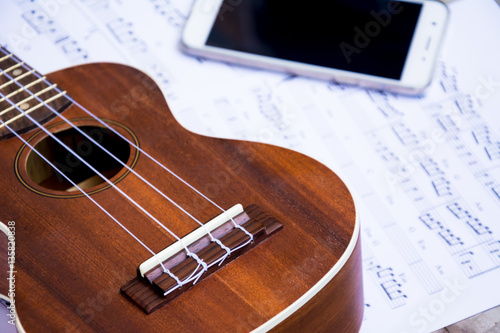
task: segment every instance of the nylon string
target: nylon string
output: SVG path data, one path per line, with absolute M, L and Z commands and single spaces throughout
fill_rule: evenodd
M 104 180 L 140 209 L 181 243 L 189 257 L 193 257 L 198 262 L 198 266 L 188 278 L 182 282 L 169 271 L 159 262 L 165 272 L 175 279 L 178 284 L 178 287 L 193 280 L 195 284 L 203 273 L 211 266 L 218 263 L 221 264 L 232 251 L 221 243 L 220 240 L 214 238 L 204 225 L 171 199 L 126 165 L 84 132 L 61 115 L 56 112 L 46 101 L 43 101 L 37 96 L 17 82 L 20 78 L 14 79 L 4 71 L 1 73 L 12 80 L 1 86 L 3 87 L 13 82 L 20 86 L 21 90 L 25 90 L 31 95 L 38 100 L 49 109 L 82 134 L 125 167 L 130 170 L 143 181 L 182 211 L 192 218 L 199 224 L 203 226 L 213 242 L 215 242 L 226 251 L 226 255 L 209 266 L 195 254 L 190 251 L 183 243 L 182 240 L 162 224 L 153 216 L 96 170 L 89 164 L 44 128 L 30 116 L 16 105 L 9 101 L 22 115 L 28 118 L 71 153 L 91 169 Z M 67 99 L 71 101 L 81 109 L 126 141 L 167 171 L 218 208 L 224 212 L 226 211 L 216 204 L 211 200 L 181 178 L 144 151 L 124 137 L 106 123 L 102 121 L 71 98 L 66 95 L 64 95 Z M 237 224 L 231 219 L 234 225 L 244 231 L 249 236 L 249 241 L 238 247 L 232 250 L 234 251 L 246 245 L 253 240 L 253 235 Z M 26 75 L 32 73 L 41 80 L 49 84 L 44 77 L 39 76 L 27 67 L 24 63 L 19 63 L 26 69 L 30 71 L 22 75 Z M 118 222 L 114 217 L 110 216 L 114 220 L 146 248 L 149 252 L 156 256 L 152 251 Z M 91 199 L 83 190 L 70 181 L 77 188 L 96 204 L 95 200 Z M 62 173 L 44 158 L 42 158 L 58 172 Z M 12 129 L 2 121 L 3 126 L 6 126 L 12 133 Z M 201 265 L 202 269 L 199 273 L 195 274 Z M 11 95 L 5 96 L 2 94 L 5 100 Z M 1 59 L 13 56 L 8 55 Z M 64 94 L 59 89 L 54 89 L 56 90 Z M 11 57 L 16 61 L 15 57 Z M 41 153 L 37 152 L 38 156 Z M 102 209 L 102 206 L 97 205 Z M 30 146 L 33 151 L 34 149 Z
M 65 117 L 61 115 L 54 109 L 37 97 L 43 93 L 55 87 L 55 83 L 34 95 L 26 86 L 23 87 L 20 83 L 16 82 L 22 88 L 19 90 L 26 90 L 31 96 L 16 104 L 4 110 L 0 115 L 7 112 L 29 100 L 35 98 L 42 102 L 36 108 L 42 105 L 46 105 L 55 115 L 60 117 L 65 122 L 96 145 L 107 154 L 149 186 L 201 226 L 202 226 L 212 241 L 219 245 L 227 253 L 216 262 L 220 265 L 230 254 L 232 250 L 224 245 L 221 241 L 215 238 L 210 232 L 207 227 L 173 200 L 162 192 L 148 181 L 110 152 L 86 133 L 72 123 Z M 198 257 L 194 255 L 178 236 L 169 229 L 122 191 L 116 187 L 116 189 L 137 207 L 140 209 L 154 221 L 179 241 L 186 251 L 187 255 L 194 258 L 203 268 L 206 268 Z M 58 139 L 51 135 L 52 138 L 81 161 L 106 182 L 111 185 L 112 183 L 87 162 Z M 35 110 L 33 108 L 16 116 L 7 122 L 11 122 L 25 115 L 40 128 L 42 126 L 27 114 Z M 14 80 L 9 74 L 5 74 L 9 79 Z M 49 135 L 48 131 L 43 128 L 42 129 Z M 8 97 L 6 95 L 2 100 Z
M 226 211 L 212 200 L 171 170 L 141 148 L 113 128 L 108 124 L 100 119 L 87 109 L 68 95 L 65 95 L 64 97 L 101 124 L 139 151 L 155 163 L 203 198 L 220 210 L 221 212 L 226 213 Z M 250 233 L 243 227 L 236 223 L 232 217 L 228 216 L 228 217 L 232 222 L 234 227 L 239 229 L 245 233 L 249 238 L 247 242 L 231 251 L 235 251 L 253 241 L 253 235 Z M 47 106 L 51 111 L 63 119 L 74 128 L 79 129 L 76 127 L 50 106 Z M 204 225 L 193 217 L 184 210 L 182 210 L 199 224 Z M 17 62 L 21 62 L 16 56 L 12 56 L 13 60 Z M 23 63 L 23 68 L 29 71 L 29 67 Z M 42 76 L 35 72 L 34 74 L 38 79 Z M 91 138 L 84 134 L 90 140 L 96 144 L 98 144 Z M 109 155 L 115 158 L 111 153 L 102 148 Z M 59 88 L 55 87 L 54 90 L 61 92 Z M 44 82 L 49 85 L 49 81 L 45 79 Z

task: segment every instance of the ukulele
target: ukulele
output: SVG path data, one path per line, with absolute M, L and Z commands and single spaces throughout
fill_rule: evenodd
M 190 133 L 176 122 L 156 84 L 142 72 L 124 65 L 102 63 L 77 66 L 43 76 L 5 49 L 0 47 L 0 202 L 2 276 L 0 290 L 9 305 L 9 321 L 21 331 L 34 332 L 221 332 L 358 332 L 363 314 L 362 270 L 358 220 L 353 200 L 346 186 L 336 174 L 315 160 L 294 151 L 266 144 L 213 138 Z

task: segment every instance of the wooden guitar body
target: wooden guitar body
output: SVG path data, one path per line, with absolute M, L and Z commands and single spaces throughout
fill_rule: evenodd
M 255 203 L 283 224 L 283 229 L 153 313 L 148 315 L 121 293 L 120 288 L 136 275 L 137 266 L 152 256 L 81 192 L 59 190 L 56 176 L 50 186 L 36 181 L 38 164 L 29 148 L 15 137 L 0 142 L 0 222 L 15 221 L 15 306 L 19 321 L 27 332 L 240 332 L 273 330 L 277 332 L 357 332 L 361 324 L 363 309 L 361 254 L 358 222 L 353 200 L 346 186 L 331 170 L 312 159 L 293 151 L 265 144 L 217 139 L 194 134 L 181 127 L 174 119 L 158 87 L 144 74 L 132 68 L 113 64 L 91 64 L 67 69 L 48 75 L 49 79 L 67 91 L 73 99 L 128 138 L 184 179 L 226 209 L 240 202 L 244 207 Z M 87 193 L 156 252 L 160 251 L 176 240 L 109 185 L 105 183 L 89 187 Z M 190 211 L 196 217 L 205 222 L 221 213 L 133 147 L 118 150 L 130 167 Z M 115 168 L 111 181 L 178 235 L 188 234 L 198 226 L 133 174 L 122 168 Z M 103 128 L 75 103 L 62 114 L 78 126 Z M 43 125 L 54 133 L 66 130 L 71 127 L 57 116 Z M 21 135 L 32 144 L 40 143 L 47 135 L 38 128 Z M 75 148 L 85 150 L 86 146 L 76 143 Z

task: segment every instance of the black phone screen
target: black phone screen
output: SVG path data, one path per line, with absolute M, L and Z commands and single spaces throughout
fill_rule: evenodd
M 206 42 L 207 45 L 338 69 L 394 79 L 400 79 L 422 5 L 414 3 L 393 1 L 369 0 L 364 1 L 356 0 L 224 0 Z

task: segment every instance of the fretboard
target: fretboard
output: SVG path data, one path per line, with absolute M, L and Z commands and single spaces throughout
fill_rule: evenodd
M 64 89 L 51 82 L 31 67 L 23 62 L 17 57 L 4 48 L 0 46 L 0 141 L 15 135 L 11 132 L 23 133 L 39 126 L 28 118 L 31 117 L 39 123 L 42 124 L 53 118 L 59 113 L 65 110 L 71 103 Z

